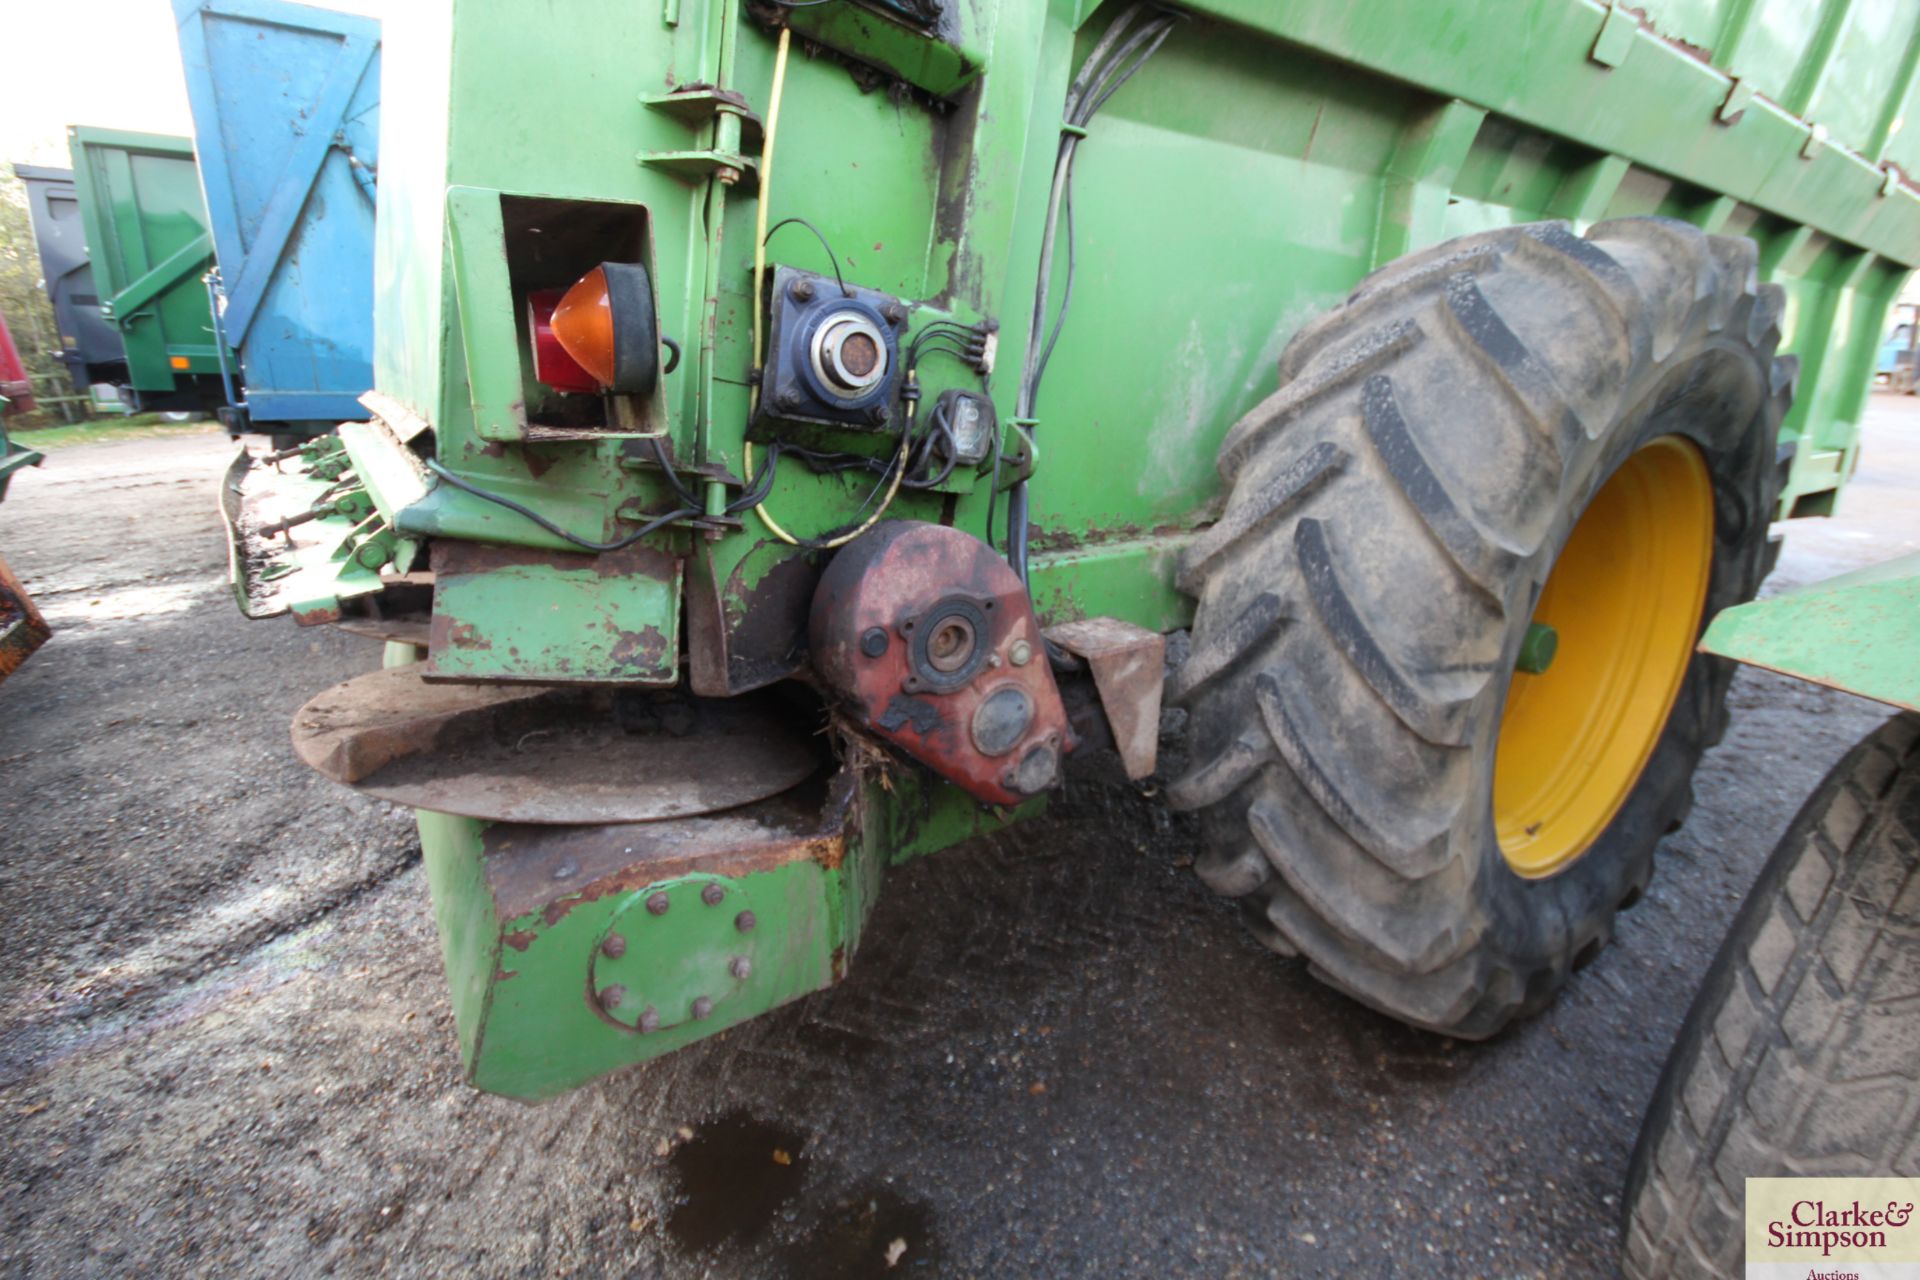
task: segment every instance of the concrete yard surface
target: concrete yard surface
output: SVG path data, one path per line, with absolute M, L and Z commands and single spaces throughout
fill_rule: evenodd
M 0 896 L 11 918 L 0 982 L 0 1272 L 7 1275 L 796 1276 L 1612 1276 L 1622 1185 L 1643 1106 L 1716 941 L 1802 797 L 1887 708 L 1751 670 L 1735 682 L 1730 733 L 1700 768 L 1691 818 L 1663 843 L 1652 889 L 1550 1010 L 1485 1045 L 1416 1033 L 1353 1004 L 1255 943 L 1191 873 L 1195 831 L 1108 770 L 1079 774 L 1046 819 L 894 871 L 846 983 L 672 1056 L 535 1107 L 478 1094 L 463 1084 L 411 815 L 327 782 L 295 762 L 287 723 L 309 695 L 378 664 L 379 645 L 330 630 L 242 620 L 227 593 L 215 485 L 236 446 L 214 433 L 58 449 L 0 504 L 0 547 L 58 632 L 0 691 Z M 1920 398 L 1873 396 L 1861 468 L 1835 519 L 1791 524 L 1772 591 L 1920 548 Z

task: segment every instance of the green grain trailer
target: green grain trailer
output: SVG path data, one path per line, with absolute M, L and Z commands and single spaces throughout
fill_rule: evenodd
M 102 311 L 120 331 L 125 347 L 128 381 L 121 398 L 134 410 L 214 411 L 224 402 L 222 364 L 205 277 L 214 264 L 213 247 L 191 139 L 75 126 L 68 131 L 74 181 Z
M 318 695 L 295 718 L 295 749 L 329 777 L 417 809 L 466 1068 L 478 1088 L 534 1099 L 673 1049 L 845 977 L 887 867 L 1034 813 L 1071 760 L 1105 750 L 1200 822 L 1199 871 L 1265 942 L 1355 998 L 1420 1027 L 1481 1039 L 1542 1006 L 1645 886 L 1658 838 L 1685 818 L 1694 764 L 1725 727 L 1730 661 L 1694 650 L 1709 618 L 1752 597 L 1771 561 L 1770 517 L 1829 513 L 1847 475 L 1884 313 L 1920 252 L 1914 116 L 1920 9 L 1893 1 L 1679 0 L 1641 10 L 1583 0 L 1105 3 L 1094 0 L 562 0 L 541 10 L 445 0 L 388 19 L 372 417 L 290 455 L 238 460 L 226 486 L 241 607 L 386 635 L 392 666 Z M 1156 759 L 1163 698 L 1187 713 L 1182 759 Z

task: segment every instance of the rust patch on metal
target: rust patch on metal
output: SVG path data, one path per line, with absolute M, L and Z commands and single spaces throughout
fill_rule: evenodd
M 782 544 L 763 540 L 735 565 L 723 583 L 719 579 L 712 546 L 698 543 L 688 566 L 684 599 L 688 646 L 687 660 L 690 688 L 700 696 L 729 697 L 761 688 L 800 672 L 805 667 L 807 612 L 818 577 L 817 554 L 791 551 Z M 753 587 L 744 586 L 748 576 L 762 573 Z
M 833 778 L 803 785 L 763 801 L 718 813 L 652 822 L 573 826 L 493 825 L 481 838 L 487 878 L 499 919 L 518 919 L 537 913 L 548 926 L 556 924 L 580 904 L 645 887 L 658 881 L 697 873 L 736 878 L 807 860 L 833 870 L 844 863 L 851 827 L 855 786 L 852 770 L 843 767 Z M 570 862 L 575 870 L 566 891 L 556 892 L 555 869 Z
M 658 628 L 650 625 L 638 631 L 623 631 L 609 620 L 605 625 L 617 638 L 608 656 L 614 665 L 644 672 L 658 669 L 667 650 L 667 638 Z
M 778 700 L 768 695 L 705 701 L 665 692 L 609 700 L 584 689 L 537 685 L 433 681 L 415 664 L 359 676 L 314 697 L 296 714 L 292 731 L 296 753 L 319 773 L 398 804 L 503 822 L 554 823 L 629 823 L 688 817 L 746 805 L 801 783 L 824 765 L 823 743 Z
M 0 681 L 12 674 L 36 650 L 51 637 L 51 629 L 3 558 L 0 558 Z
M 503 940 L 507 946 L 523 952 L 529 949 L 537 939 L 538 935 L 533 930 L 518 930 L 504 935 Z
M 689 561 L 685 581 L 683 607 L 688 645 L 687 666 L 689 687 L 694 694 L 705 697 L 723 697 L 729 694 L 727 649 L 729 639 L 720 587 L 716 577 L 712 545 L 696 538 L 695 552 Z
M 448 624 L 444 629 L 444 644 L 435 647 L 450 647 L 475 650 L 491 650 L 492 644 L 470 623 L 454 622 L 450 619 L 436 617 L 435 624 L 444 621 Z
M 426 684 L 411 667 L 373 672 L 328 690 L 311 700 L 295 714 L 293 733 L 295 751 L 311 768 L 336 781 L 353 785 L 406 756 L 427 752 L 477 722 L 491 723 L 495 715 L 506 708 L 553 698 L 551 690 Z
M 554 464 L 554 459 L 547 456 L 544 450 L 532 447 L 521 447 L 521 457 L 532 479 L 540 479 Z
M 765 686 L 798 671 L 806 664 L 808 613 L 821 572 L 812 555 L 794 554 L 772 566 L 751 589 L 744 586 L 741 577 L 747 561 L 736 568 L 723 595 L 724 616 L 730 635 L 727 672 L 730 692 L 740 692 Z
M 970 534 L 932 523 L 889 520 L 842 549 L 822 576 L 813 604 L 810 625 L 813 667 L 848 718 L 986 803 L 1013 806 L 1056 785 L 1061 759 L 1075 743 L 1026 588 L 998 553 Z
M 806 852 L 808 857 L 829 871 L 838 870 L 844 863 L 848 846 L 848 836 L 844 830 L 832 836 L 820 838 L 809 842 Z
M 424 618 L 390 618 L 344 617 L 336 624 L 342 632 L 374 640 L 426 647 L 430 642 L 430 622 Z

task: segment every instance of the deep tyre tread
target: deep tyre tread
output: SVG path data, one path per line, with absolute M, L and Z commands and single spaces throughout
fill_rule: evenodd
M 1480 1039 L 1538 1007 L 1611 936 L 1613 913 L 1645 889 L 1654 845 L 1690 803 L 1688 780 L 1701 753 L 1723 730 L 1729 663 L 1703 655 L 1692 660 L 1668 723 L 1627 803 L 1585 857 L 1548 880 L 1521 880 L 1501 857 L 1491 824 L 1491 764 L 1509 671 L 1545 576 L 1590 497 L 1632 451 L 1658 435 L 1683 434 L 1703 452 L 1714 481 L 1715 547 L 1706 614 L 1752 597 L 1767 567 L 1765 530 L 1778 485 L 1775 444 L 1794 369 L 1776 358 L 1780 291 L 1756 283 L 1754 246 L 1661 218 L 1599 223 L 1583 238 L 1559 222 L 1483 232 L 1396 261 L 1362 282 L 1345 303 L 1304 326 L 1281 356 L 1281 387 L 1228 432 L 1218 462 L 1231 494 L 1219 521 L 1182 558 L 1176 581 L 1199 600 L 1191 655 L 1167 691 L 1192 714 L 1190 770 L 1167 791 L 1174 806 L 1200 811 L 1208 851 L 1196 864 L 1209 885 L 1238 901 L 1268 945 L 1307 957 L 1316 975 L 1378 1009 L 1429 1029 Z
M 1888 722 L 1843 758 L 1804 806 L 1769 859 L 1708 972 L 1658 1085 L 1630 1165 L 1624 1224 L 1624 1272 L 1637 1280 L 1741 1275 L 1744 1263 L 1744 1179 L 1771 1175 L 1920 1176 L 1920 716 L 1906 713 Z

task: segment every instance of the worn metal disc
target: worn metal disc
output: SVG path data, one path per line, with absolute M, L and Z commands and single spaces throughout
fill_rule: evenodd
M 715 701 L 673 693 L 608 693 L 546 687 L 428 683 L 417 665 L 372 672 L 328 689 L 304 705 L 293 719 L 293 747 L 305 763 L 331 779 L 401 805 L 490 820 L 558 824 L 652 821 L 721 811 L 776 795 L 814 774 L 826 762 L 811 727 L 764 695 Z
M 356 618 L 344 619 L 334 624 L 340 631 L 365 638 L 388 642 L 411 644 L 421 648 L 427 647 L 430 639 L 429 625 L 425 620 L 410 618 Z

